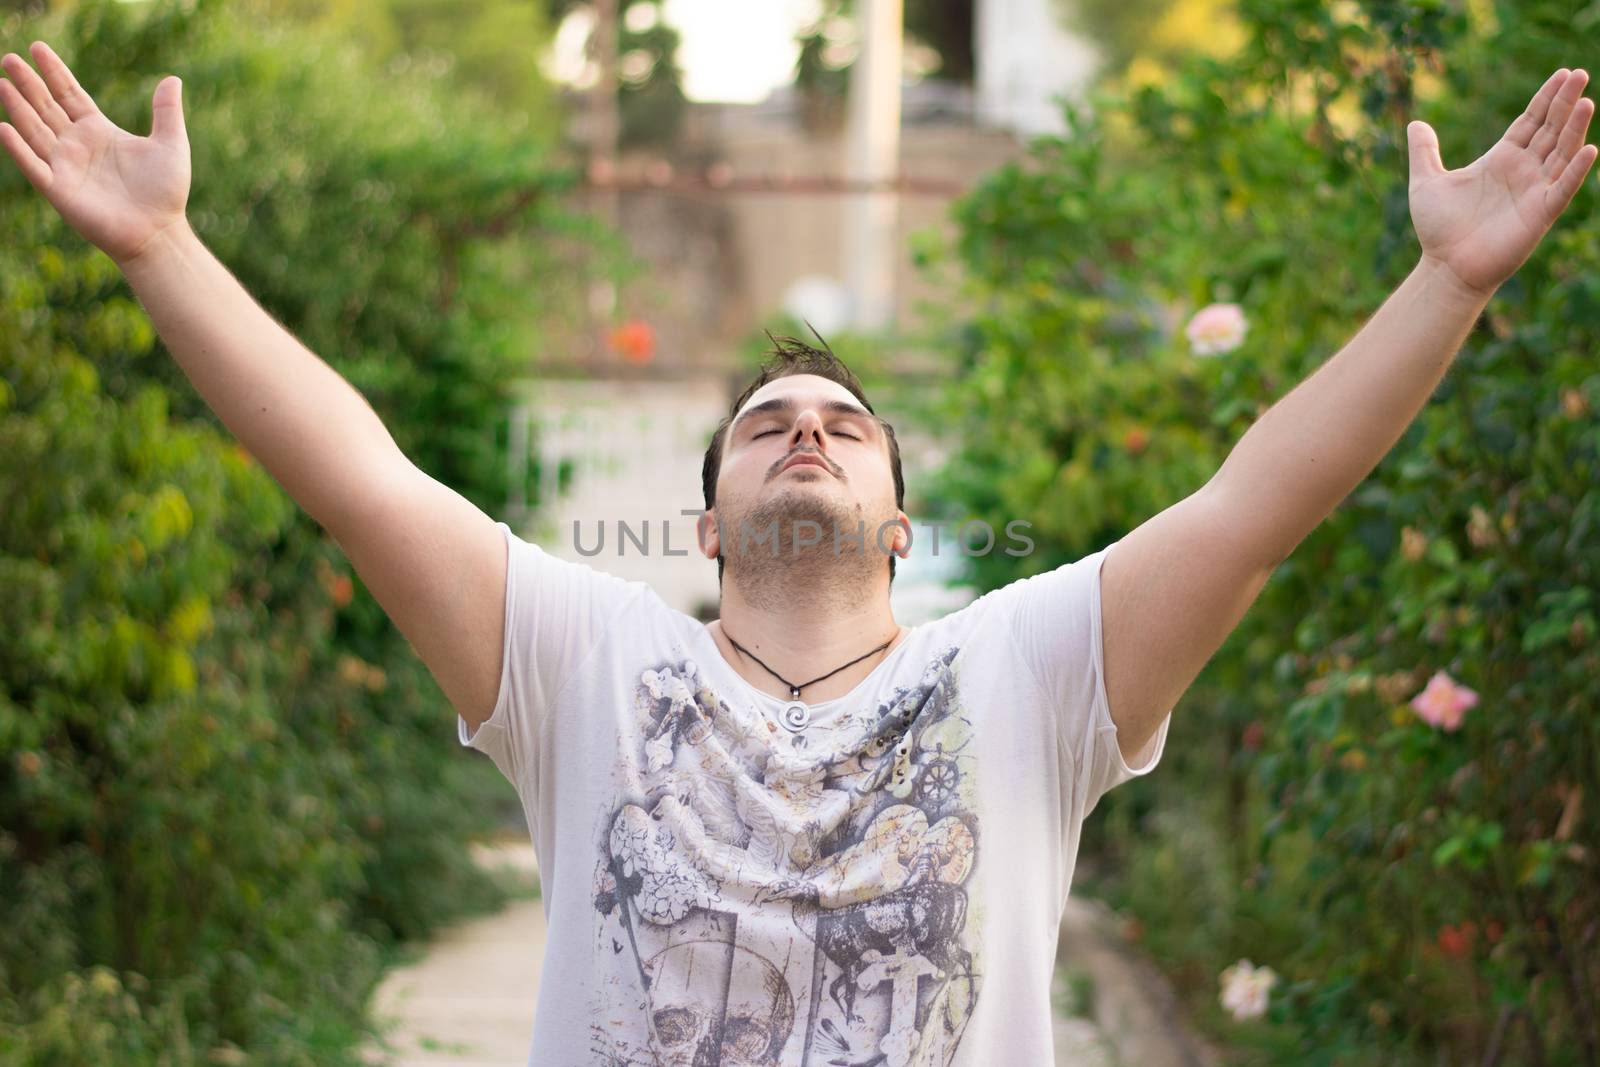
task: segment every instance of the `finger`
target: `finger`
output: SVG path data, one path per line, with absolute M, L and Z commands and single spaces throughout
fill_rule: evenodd
M 70 120 L 51 96 L 47 86 L 27 62 L 13 53 L 9 53 L 0 59 L 0 66 L 39 117 L 53 133 L 58 135 L 70 125 Z
M 1557 181 L 1545 191 L 1547 215 L 1552 220 L 1564 212 L 1582 185 L 1600 150 L 1593 144 L 1582 147 L 1568 164 Z
M 152 137 L 176 145 L 187 145 L 187 140 L 181 98 L 182 82 L 177 76 L 170 76 L 159 83 L 154 93 L 152 106 L 153 116 Z
M 49 45 L 41 41 L 35 41 L 30 50 L 51 93 L 67 116 L 75 121 L 97 113 L 98 108 L 85 90 L 80 86 L 70 70 Z
M 1542 174 L 1550 181 L 1560 175 L 1584 142 L 1586 133 L 1595 108 L 1594 100 L 1584 96 L 1577 103 L 1562 130 L 1555 148 L 1546 158 L 1542 167 Z
M 29 146 L 14 126 L 0 121 L 0 144 L 12 158 L 27 180 L 42 193 L 48 189 L 52 178 L 52 171 Z
M 40 120 L 36 112 L 10 81 L 0 78 L 0 106 L 10 118 L 14 128 L 37 156 L 42 159 L 49 159 L 56 140 L 54 133 Z
M 1525 149 L 1544 121 L 1549 106 L 1568 73 L 1567 68 L 1561 68 L 1551 75 L 1530 101 L 1524 112 L 1507 128 L 1504 138 Z
M 1440 157 L 1438 140 L 1435 131 L 1425 121 L 1415 120 L 1407 125 L 1411 177 L 1415 179 L 1425 179 L 1444 172 L 1445 168 Z
M 1561 132 L 1581 95 L 1587 76 L 1586 72 L 1580 69 L 1571 72 L 1550 104 L 1545 120 L 1528 145 L 1528 150 L 1534 157 L 1542 162 L 1554 148 Z

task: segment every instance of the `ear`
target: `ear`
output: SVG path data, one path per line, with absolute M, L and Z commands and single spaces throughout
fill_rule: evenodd
M 696 521 L 697 542 L 704 556 L 714 561 L 721 552 L 720 539 L 714 507 L 700 514 Z
M 908 558 L 910 553 L 912 540 L 912 533 L 910 521 L 903 511 L 897 511 L 895 520 L 896 526 L 888 542 L 892 551 L 902 559 Z

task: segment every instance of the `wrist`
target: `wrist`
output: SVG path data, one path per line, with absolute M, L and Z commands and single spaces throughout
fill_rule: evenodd
M 185 241 L 197 239 L 190 226 L 186 215 L 180 215 L 171 222 L 159 229 L 141 244 L 137 250 L 125 256 L 113 258 L 126 277 L 151 265 L 171 257 Z
M 1486 289 L 1468 284 L 1443 260 L 1424 252 L 1421 256 L 1415 269 L 1430 294 L 1450 302 L 1465 305 L 1487 305 L 1499 285 Z

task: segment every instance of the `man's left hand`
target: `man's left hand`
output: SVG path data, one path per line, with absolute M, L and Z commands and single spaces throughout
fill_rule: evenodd
M 1488 297 L 1520 267 L 1576 195 L 1600 150 L 1584 141 L 1595 102 L 1582 95 L 1588 77 L 1586 71 L 1560 69 L 1550 77 L 1490 151 L 1462 169 L 1446 170 L 1441 160 L 1437 135 L 1425 121 L 1413 121 L 1407 127 L 1410 155 L 1409 201 L 1412 219 L 1425 257 L 1444 268 L 1470 295 Z

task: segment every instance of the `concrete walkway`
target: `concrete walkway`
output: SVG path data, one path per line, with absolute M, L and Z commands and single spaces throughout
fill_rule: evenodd
M 371 1045 L 365 1051 L 366 1062 L 401 1067 L 525 1067 L 530 1046 L 546 927 L 540 899 L 516 899 L 503 911 L 449 927 L 431 942 L 422 960 L 390 971 L 373 995 L 372 1016 L 385 1027 L 392 1058 Z M 537 869 L 531 844 L 524 838 L 472 848 L 480 865 L 502 871 L 527 890 L 537 888 Z
M 392 1067 L 523 1067 L 527 1062 L 539 985 L 539 968 L 545 942 L 545 921 L 539 899 L 517 900 L 500 913 L 453 926 L 433 941 L 420 961 L 391 970 L 373 996 L 373 1015 L 386 1029 L 389 1052 L 371 1045 L 364 1052 L 367 1063 Z M 1061 1014 L 1055 1020 L 1056 1067 L 1118 1067 L 1111 1040 L 1093 1021 Z M 524 839 L 473 847 L 477 860 L 488 868 L 500 870 L 530 889 L 538 884 L 532 848 Z M 1067 968 L 1059 968 L 1056 986 L 1057 1004 L 1071 1001 Z

